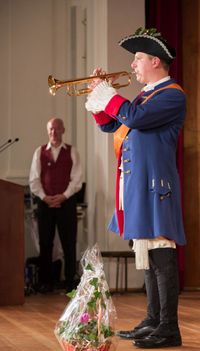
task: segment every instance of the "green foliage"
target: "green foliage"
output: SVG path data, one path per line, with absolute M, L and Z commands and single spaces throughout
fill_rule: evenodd
M 102 323 L 101 330 L 102 328 L 102 332 L 105 338 L 107 338 L 114 335 L 114 334 L 113 330 L 109 327 L 111 326 L 107 326 L 103 324 Z
M 74 288 L 72 291 L 66 294 L 66 296 L 67 296 L 72 299 L 73 298 L 76 296 L 76 291 Z
M 88 265 L 84 268 L 87 270 L 89 270 L 94 271 L 94 270 L 91 264 L 89 262 Z
M 134 35 L 148 35 L 154 37 L 161 37 L 161 33 L 156 30 L 158 29 L 154 28 L 150 28 L 148 29 L 140 27 L 141 28 L 139 28 L 135 31 Z

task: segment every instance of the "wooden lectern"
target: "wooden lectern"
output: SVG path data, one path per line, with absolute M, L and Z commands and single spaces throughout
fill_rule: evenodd
M 24 303 L 24 187 L 4 180 L 0 180 L 0 199 L 1 203 L 0 210 L 0 305 L 16 305 Z

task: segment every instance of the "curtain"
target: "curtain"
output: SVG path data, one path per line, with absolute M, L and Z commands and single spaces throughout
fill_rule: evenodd
M 182 0 L 169 0 L 165 1 L 161 0 L 145 0 L 146 28 L 156 27 L 155 28 L 162 33 L 163 37 L 165 37 L 172 46 L 176 48 L 177 56 L 170 68 L 170 75 L 175 78 L 180 85 L 182 85 L 182 18 Z M 180 178 L 182 201 L 182 210 L 183 208 L 183 130 L 179 134 L 177 149 L 177 166 Z M 179 270 L 180 290 L 182 290 L 184 286 L 184 267 L 185 263 L 184 252 L 184 247 L 177 246 L 177 249 Z

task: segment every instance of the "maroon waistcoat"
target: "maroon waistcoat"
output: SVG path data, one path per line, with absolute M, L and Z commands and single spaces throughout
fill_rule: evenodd
M 56 162 L 54 161 L 52 156 L 51 149 L 46 149 L 47 145 L 43 145 L 41 148 L 40 160 L 41 162 L 41 181 L 44 191 L 46 195 L 54 195 L 63 193 L 66 189 L 69 183 L 70 179 L 70 175 L 72 166 L 71 151 L 71 146 L 66 144 L 67 148 L 65 150 L 63 147 L 61 148 Z

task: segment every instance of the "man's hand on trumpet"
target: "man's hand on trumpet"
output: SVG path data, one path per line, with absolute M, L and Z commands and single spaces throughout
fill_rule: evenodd
M 87 110 L 93 112 L 93 113 L 97 113 L 104 110 L 106 106 L 112 97 L 117 94 L 116 89 L 111 86 L 112 82 L 118 77 L 113 76 L 110 78 L 103 77 L 107 73 L 101 68 L 96 68 L 93 72 L 92 77 L 97 75 L 97 78 L 94 77 L 94 78 L 91 82 L 88 87 L 92 90 L 91 93 L 88 94 L 87 99 L 85 106 Z M 102 80 L 100 77 L 102 76 Z
M 102 79 L 98 76 L 106 76 L 104 75 L 108 74 L 102 68 L 98 67 L 99 68 L 95 68 L 91 76 L 97 76 L 99 77 L 98 78 L 94 78 L 90 84 L 87 86 L 92 90 L 103 81 L 109 82 L 110 87 L 114 81 L 120 76 L 116 75 L 111 75 L 113 76 L 108 78 L 102 77 Z
M 88 86 L 88 88 L 92 89 L 92 90 L 103 81 L 102 80 L 101 78 L 94 78 Z M 91 76 L 94 77 L 92 76 L 96 76 L 105 75 L 106 73 L 103 69 L 98 67 L 99 68 L 95 68 Z

